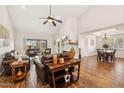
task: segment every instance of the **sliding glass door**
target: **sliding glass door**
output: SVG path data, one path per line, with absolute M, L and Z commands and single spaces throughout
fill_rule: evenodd
M 40 52 L 44 52 L 47 47 L 47 40 L 37 39 L 24 39 L 24 44 L 25 50 L 32 49 L 34 49 Z

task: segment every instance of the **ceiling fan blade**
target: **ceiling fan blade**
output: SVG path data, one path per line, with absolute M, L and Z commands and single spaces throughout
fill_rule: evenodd
M 53 19 L 56 21 L 61 23 L 63 22 L 57 19 Z
M 43 23 L 44 24 L 45 24 L 49 21 L 48 20 Z
M 53 20 L 52 22 L 55 27 L 56 25 L 54 21 Z

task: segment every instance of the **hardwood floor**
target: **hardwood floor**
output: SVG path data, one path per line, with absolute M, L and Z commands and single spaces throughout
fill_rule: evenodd
M 102 88 L 112 88 L 110 87 L 116 88 L 120 87 L 120 88 L 124 87 L 124 59 L 117 59 L 115 63 L 98 62 L 96 60 L 96 56 L 91 56 L 93 57 L 89 57 L 82 59 L 80 71 L 80 77 L 79 81 L 74 84 L 68 87 L 71 88 Z M 42 84 L 42 82 L 38 79 L 37 78 L 35 70 L 35 64 L 34 66 L 32 63 L 30 72 L 28 74 L 27 79 L 19 82 L 15 84 L 12 84 L 11 81 L 11 77 L 0 76 L 0 87 L 3 88 L 47 88 L 49 87 L 48 83 L 47 85 Z

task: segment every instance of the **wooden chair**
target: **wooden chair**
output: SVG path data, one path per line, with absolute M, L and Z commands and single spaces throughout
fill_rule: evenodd
M 106 58 L 107 62 L 111 61 L 109 62 L 115 62 L 116 61 L 115 52 L 116 54 L 116 49 L 112 49 L 113 52 L 107 53 L 106 54 Z
M 97 49 L 97 54 L 98 52 L 97 57 L 97 61 L 106 61 L 106 56 L 104 52 L 104 49 Z

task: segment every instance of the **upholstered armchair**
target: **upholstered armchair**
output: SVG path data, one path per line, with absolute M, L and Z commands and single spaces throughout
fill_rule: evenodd
M 41 59 L 42 60 L 35 59 L 34 62 L 36 69 L 37 77 L 44 83 L 48 83 L 48 75 L 49 71 L 46 65 L 48 63 L 54 62 L 53 61 L 53 55 L 51 54 L 46 54 L 48 55 L 43 55 Z M 64 60 L 69 60 L 70 58 L 69 57 L 69 53 L 67 52 L 63 52 L 61 55 L 62 58 L 63 56 Z M 60 54 L 57 54 L 57 58 L 59 58 L 56 60 L 60 60 L 59 59 Z
M 36 59 L 34 59 L 34 62 L 36 70 L 37 77 L 44 83 L 45 83 L 45 67 L 41 62 L 40 60 Z
M 14 50 L 6 53 L 4 58 L 3 59 L 2 66 L 3 64 L 4 74 L 7 75 L 11 75 L 12 71 L 11 67 L 10 66 L 11 63 L 15 61 L 17 61 L 17 60 L 14 56 Z M 27 71 L 31 70 L 30 69 L 30 62 L 29 58 L 23 58 L 23 60 L 28 60 L 29 61 L 27 67 Z

